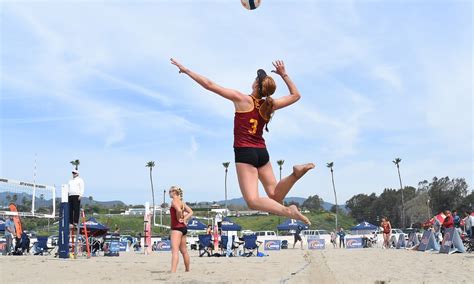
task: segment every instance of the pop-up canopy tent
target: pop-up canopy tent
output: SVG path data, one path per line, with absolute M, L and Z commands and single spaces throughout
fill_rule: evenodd
M 224 217 L 222 222 L 221 225 L 221 230 L 224 231 L 239 231 L 241 230 L 241 226 L 233 222 L 230 218 L 226 217 Z
M 106 234 L 109 229 L 108 227 L 98 222 L 95 218 L 91 217 L 85 223 L 87 230 L 89 236 L 97 237 L 98 236 L 102 236 Z M 80 223 L 80 228 L 81 234 L 84 234 L 84 223 Z
M 354 234 L 365 234 L 370 233 L 377 230 L 379 228 L 376 226 L 365 221 L 356 225 L 350 229 Z
M 298 227 L 299 226 L 300 226 L 305 230 L 309 228 L 309 226 L 302 222 L 298 220 L 292 219 L 288 219 L 285 221 L 277 226 L 277 230 L 282 231 L 296 230 Z
M 195 218 L 193 218 L 188 221 L 187 228 L 189 230 L 206 230 L 207 226 Z

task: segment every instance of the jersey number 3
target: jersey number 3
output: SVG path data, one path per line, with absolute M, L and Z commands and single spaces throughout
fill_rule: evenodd
M 249 121 L 252 125 L 251 124 L 251 129 L 249 129 L 249 133 L 254 134 L 256 134 L 257 130 L 258 122 L 258 120 L 254 119 L 250 119 Z

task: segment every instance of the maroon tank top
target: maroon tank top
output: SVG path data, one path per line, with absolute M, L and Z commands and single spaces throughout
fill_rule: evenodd
M 179 222 L 177 217 L 176 210 L 174 207 L 171 207 L 170 210 L 171 228 L 171 229 L 184 228 L 186 227 L 186 224 L 182 223 Z
M 261 105 L 266 101 L 262 99 L 257 99 L 252 96 L 251 97 L 253 101 L 253 107 L 251 111 L 245 112 L 236 112 L 234 119 L 234 147 L 238 148 L 239 147 L 266 148 L 265 141 L 263 137 L 263 128 L 267 122 L 262 116 L 259 111 Z

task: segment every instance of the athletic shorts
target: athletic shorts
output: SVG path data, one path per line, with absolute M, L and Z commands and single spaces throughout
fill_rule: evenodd
M 241 147 L 236 147 L 235 149 L 234 147 L 235 158 L 235 162 L 238 163 L 244 163 L 249 164 L 257 168 L 259 168 L 265 165 L 269 162 L 269 156 L 268 152 L 266 148 L 261 148 Z
M 183 236 L 187 234 L 187 228 L 185 227 L 181 227 L 179 228 L 174 228 L 171 230 L 176 230 L 182 232 Z
M 302 239 L 300 235 L 299 234 L 295 234 L 294 237 L 294 242 L 301 241 L 302 241 Z

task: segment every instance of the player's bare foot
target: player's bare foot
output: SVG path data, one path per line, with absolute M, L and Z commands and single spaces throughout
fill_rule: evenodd
M 293 166 L 293 173 L 297 179 L 299 179 L 308 171 L 314 168 L 315 168 L 315 164 L 311 163 L 306 163 L 308 164 L 297 165 Z
M 291 213 L 291 217 L 292 219 L 296 219 L 301 221 L 308 225 L 311 225 L 311 223 L 309 219 L 301 213 L 295 205 L 290 205 L 289 208 Z

